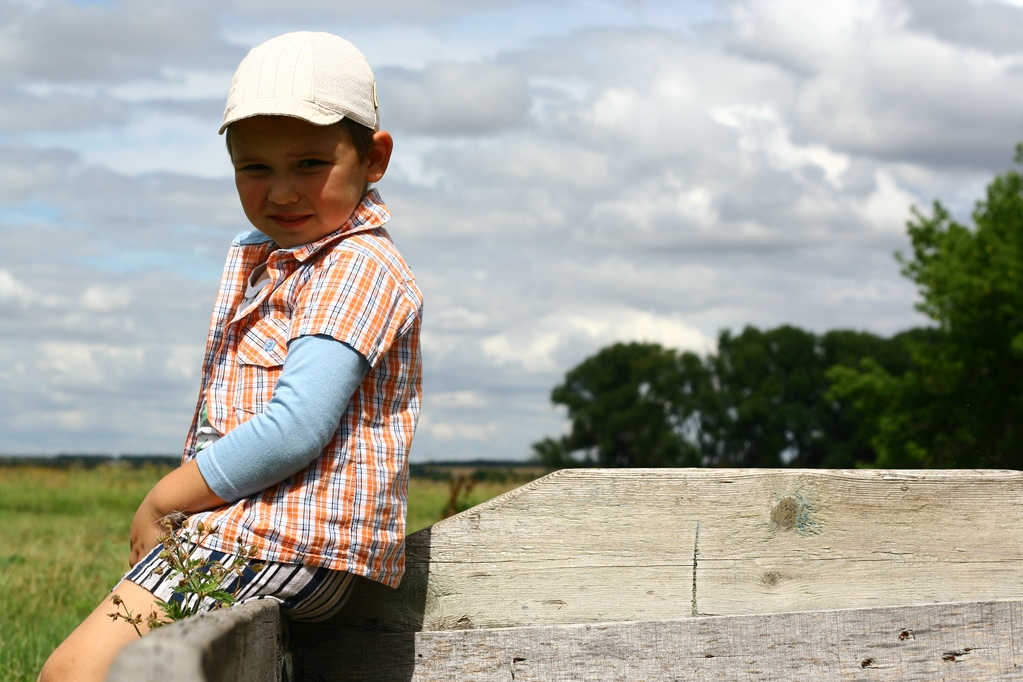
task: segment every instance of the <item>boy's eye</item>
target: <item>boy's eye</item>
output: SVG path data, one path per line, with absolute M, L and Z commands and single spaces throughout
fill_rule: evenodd
M 238 167 L 237 172 L 256 173 L 265 172 L 269 168 L 262 164 L 249 164 Z
M 320 159 L 305 159 L 300 161 L 298 165 L 301 168 L 309 169 L 310 168 L 317 168 L 327 164 L 327 162 Z

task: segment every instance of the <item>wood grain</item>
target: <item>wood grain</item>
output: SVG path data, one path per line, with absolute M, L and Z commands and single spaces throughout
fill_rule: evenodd
M 399 591 L 364 585 L 336 626 L 396 631 L 439 630 L 637 620 L 663 620 L 705 615 L 740 615 L 1023 598 L 1023 473 L 1003 471 L 761 470 L 710 469 L 608 470 L 579 469 L 559 471 L 409 537 L 408 574 Z
M 305 659 L 302 677 L 312 665 L 318 672 L 311 678 L 328 682 L 495 682 L 644 681 L 677 682 L 696 680 L 830 681 L 871 680 L 896 682 L 1017 680 L 1023 678 L 1022 601 L 995 602 L 741 616 L 688 618 L 682 620 L 547 626 L 373 635 L 353 633 L 343 649 L 319 650 L 320 660 Z

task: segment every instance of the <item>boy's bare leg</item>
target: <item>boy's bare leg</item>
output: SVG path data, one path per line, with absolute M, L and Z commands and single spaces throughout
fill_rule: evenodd
M 109 596 L 76 628 L 50 656 L 38 678 L 39 682 L 61 682 L 65 681 L 102 682 L 117 655 L 126 646 L 139 638 L 134 628 L 122 620 L 113 620 L 108 614 L 115 612 L 125 613 L 124 605 L 134 614 L 141 614 L 143 621 L 138 628 L 144 633 L 148 631 L 145 620 L 153 610 L 162 615 L 155 596 L 147 590 L 131 582 L 124 580 L 112 591 L 123 600 L 124 606 L 116 607 Z

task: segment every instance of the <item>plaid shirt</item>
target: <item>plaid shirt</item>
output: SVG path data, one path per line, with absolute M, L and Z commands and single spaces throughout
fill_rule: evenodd
M 342 228 L 316 242 L 283 250 L 256 232 L 232 242 L 213 313 L 204 358 L 199 400 L 182 461 L 194 458 L 201 406 L 205 401 L 210 424 L 222 435 L 265 409 L 280 376 L 289 340 L 303 335 L 326 334 L 351 345 L 367 359 L 371 368 L 351 400 L 332 440 L 307 468 L 260 492 L 225 507 L 193 516 L 220 531 L 204 543 L 211 549 L 235 553 L 238 542 L 255 546 L 261 560 L 319 566 L 348 571 L 396 587 L 404 571 L 404 534 L 407 503 L 408 455 L 421 404 L 421 368 L 420 337 L 423 299 L 412 274 L 382 226 L 391 218 L 377 191 L 371 191 Z M 252 269 L 265 262 L 271 280 L 252 304 L 238 311 Z

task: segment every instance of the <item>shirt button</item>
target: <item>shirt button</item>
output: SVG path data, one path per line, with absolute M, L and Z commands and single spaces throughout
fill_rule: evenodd
M 269 352 L 273 350 L 276 344 L 275 339 L 268 339 L 264 342 L 263 347 L 266 352 Z

